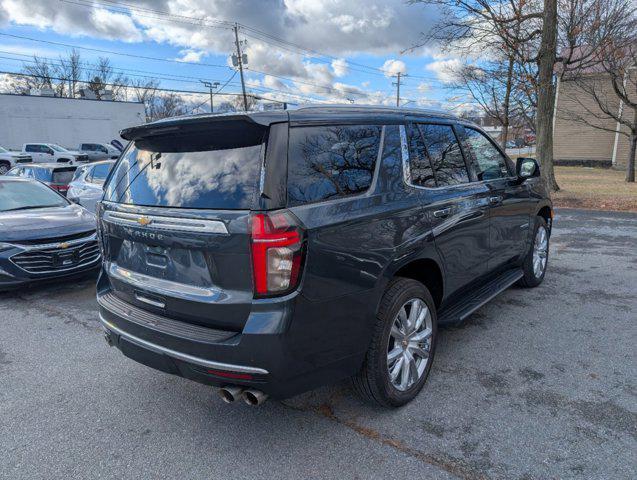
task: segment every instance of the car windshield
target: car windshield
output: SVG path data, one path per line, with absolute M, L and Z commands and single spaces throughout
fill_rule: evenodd
M 0 147 L 0 153 L 7 153 L 8 151 L 8 150 L 1 146 Z
M 48 144 L 49 147 L 56 151 L 60 152 L 64 152 L 68 151 L 68 150 L 58 145 L 54 144 Z
M 54 207 L 60 207 L 68 205 L 68 201 L 41 183 L 34 181 L 0 181 L 0 212 L 6 212 L 10 211 Z

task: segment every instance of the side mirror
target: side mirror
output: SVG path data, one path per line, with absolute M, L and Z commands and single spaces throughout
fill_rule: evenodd
M 540 169 L 536 159 L 528 157 L 518 157 L 516 163 L 516 174 L 518 179 L 520 183 L 530 178 L 536 177 L 540 177 Z

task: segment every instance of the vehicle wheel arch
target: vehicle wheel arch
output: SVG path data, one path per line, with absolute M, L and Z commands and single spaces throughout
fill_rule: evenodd
M 57 163 L 70 163 L 72 162 L 71 159 L 65 158 L 59 158 L 58 160 L 57 158 Z
M 542 217 L 546 222 L 549 228 L 549 235 L 551 231 L 553 224 L 553 209 L 551 205 L 547 204 L 542 204 L 544 205 L 539 205 L 537 210 L 536 215 Z
M 432 255 L 408 259 L 402 262 L 393 264 L 387 269 L 383 286 L 382 291 L 391 280 L 397 277 L 409 278 L 418 281 L 427 287 L 433 298 L 436 308 L 439 308 L 444 298 L 445 285 L 444 284 L 444 273 L 441 262 L 437 258 Z
M 7 160 L 0 160 L 0 167 L 5 166 L 7 169 L 7 171 L 11 169 L 12 167 L 11 162 Z

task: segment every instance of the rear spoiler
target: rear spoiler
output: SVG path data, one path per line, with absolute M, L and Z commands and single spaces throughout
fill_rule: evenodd
M 266 131 L 270 124 L 289 120 L 287 114 L 271 114 L 258 112 L 239 114 L 235 113 L 227 114 L 203 115 L 179 117 L 175 117 L 124 129 L 120 131 L 121 137 L 132 142 L 142 138 L 160 136 L 174 132 L 191 133 L 204 130 L 229 129 L 237 129 L 244 132 L 248 135 L 262 133 Z

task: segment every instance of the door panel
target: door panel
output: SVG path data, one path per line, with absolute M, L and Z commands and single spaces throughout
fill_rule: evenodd
M 446 298 L 488 272 L 489 244 L 489 190 L 486 185 L 479 183 L 470 183 L 466 159 L 452 125 L 441 123 L 413 123 L 403 128 L 403 141 L 406 145 L 405 176 L 408 185 L 419 191 L 427 220 L 431 226 L 435 244 L 439 254 L 442 258 L 445 272 L 445 282 Z
M 526 185 L 518 183 L 514 175 L 514 169 L 512 163 L 493 141 L 487 135 L 475 128 L 464 127 L 464 142 L 472 160 L 472 167 L 478 180 L 488 186 L 490 193 L 488 198 L 490 207 L 490 251 L 489 270 L 499 269 L 509 263 L 517 261 L 525 253 L 530 217 L 529 191 Z

